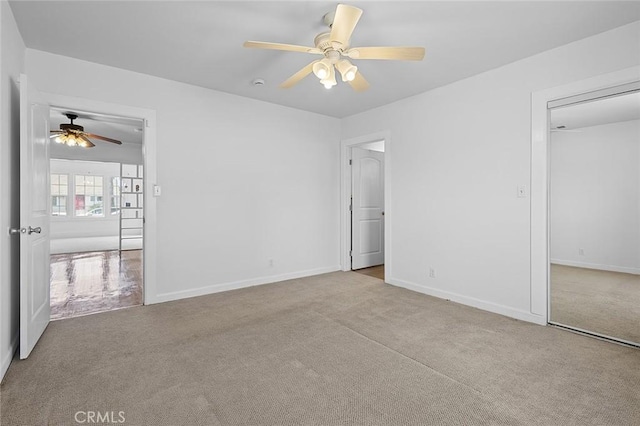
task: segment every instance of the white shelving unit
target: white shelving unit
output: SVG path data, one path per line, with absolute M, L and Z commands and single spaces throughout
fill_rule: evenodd
M 143 166 L 134 164 L 120 164 L 120 225 L 119 250 L 129 250 L 142 249 L 144 220 L 143 209 Z

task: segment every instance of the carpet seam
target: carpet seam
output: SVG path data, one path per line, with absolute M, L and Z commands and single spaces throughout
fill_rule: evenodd
M 367 340 L 385 348 L 409 360 L 426 368 L 431 371 L 471 390 L 480 395 L 485 396 L 483 392 L 444 373 L 439 371 L 432 367 L 395 349 L 386 345 L 385 344 L 366 335 L 352 328 L 338 320 L 327 316 L 315 310 L 313 312 L 337 324 L 366 339 Z

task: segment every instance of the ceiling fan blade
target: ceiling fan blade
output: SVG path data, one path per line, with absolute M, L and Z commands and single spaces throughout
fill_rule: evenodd
M 105 141 L 121 145 L 123 143 L 122 142 L 117 140 L 102 136 L 90 133 L 84 133 L 83 137 L 84 136 L 94 139 L 102 140 Z
M 294 74 L 288 79 L 279 86 L 282 88 L 289 88 L 293 86 L 308 75 L 313 71 L 313 65 L 319 61 L 314 61 L 309 64 Z
M 51 139 L 55 138 L 59 136 L 65 132 L 61 130 L 51 130 L 50 133 L 53 133 L 48 137 Z
M 351 6 L 343 4 L 339 4 L 336 9 L 335 15 L 331 29 L 330 40 L 335 50 L 336 49 L 348 46 L 352 34 L 363 12 L 361 9 Z
M 324 53 L 319 49 L 313 47 L 309 47 L 297 45 L 286 44 L 265 42 L 253 41 L 246 41 L 243 45 L 244 47 L 251 48 L 269 49 L 274 50 L 289 51 L 306 53 L 319 54 Z
M 80 139 L 82 139 L 85 143 L 87 145 L 83 145 L 83 147 L 90 148 L 95 146 L 86 136 L 82 135 L 80 135 Z
M 370 59 L 393 60 L 410 60 L 419 61 L 423 59 L 425 55 L 425 49 L 422 47 L 359 47 L 357 48 L 349 49 L 345 54 L 353 59 Z
M 370 86 L 368 82 L 362 75 L 359 70 L 355 76 L 354 80 L 348 82 L 355 91 L 358 92 L 366 91 Z

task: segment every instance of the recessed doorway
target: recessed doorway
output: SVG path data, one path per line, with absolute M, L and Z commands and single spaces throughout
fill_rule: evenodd
M 343 141 L 342 154 L 345 165 L 342 176 L 343 200 L 343 225 L 342 230 L 343 252 L 343 270 L 357 272 L 384 280 L 386 272 L 386 251 L 388 231 L 385 224 L 386 208 L 385 198 L 386 182 L 385 170 L 388 135 L 374 135 Z

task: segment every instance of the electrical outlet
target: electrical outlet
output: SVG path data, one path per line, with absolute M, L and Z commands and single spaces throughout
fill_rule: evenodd
M 436 272 L 434 268 L 432 267 L 430 267 L 429 270 L 429 277 L 431 278 L 435 278 L 436 276 Z
M 269 259 L 269 266 L 272 267 L 274 266 L 274 261 L 273 259 Z
M 578 251 L 580 256 L 584 256 L 585 255 L 584 250 L 583 248 L 579 248 L 579 250 Z

